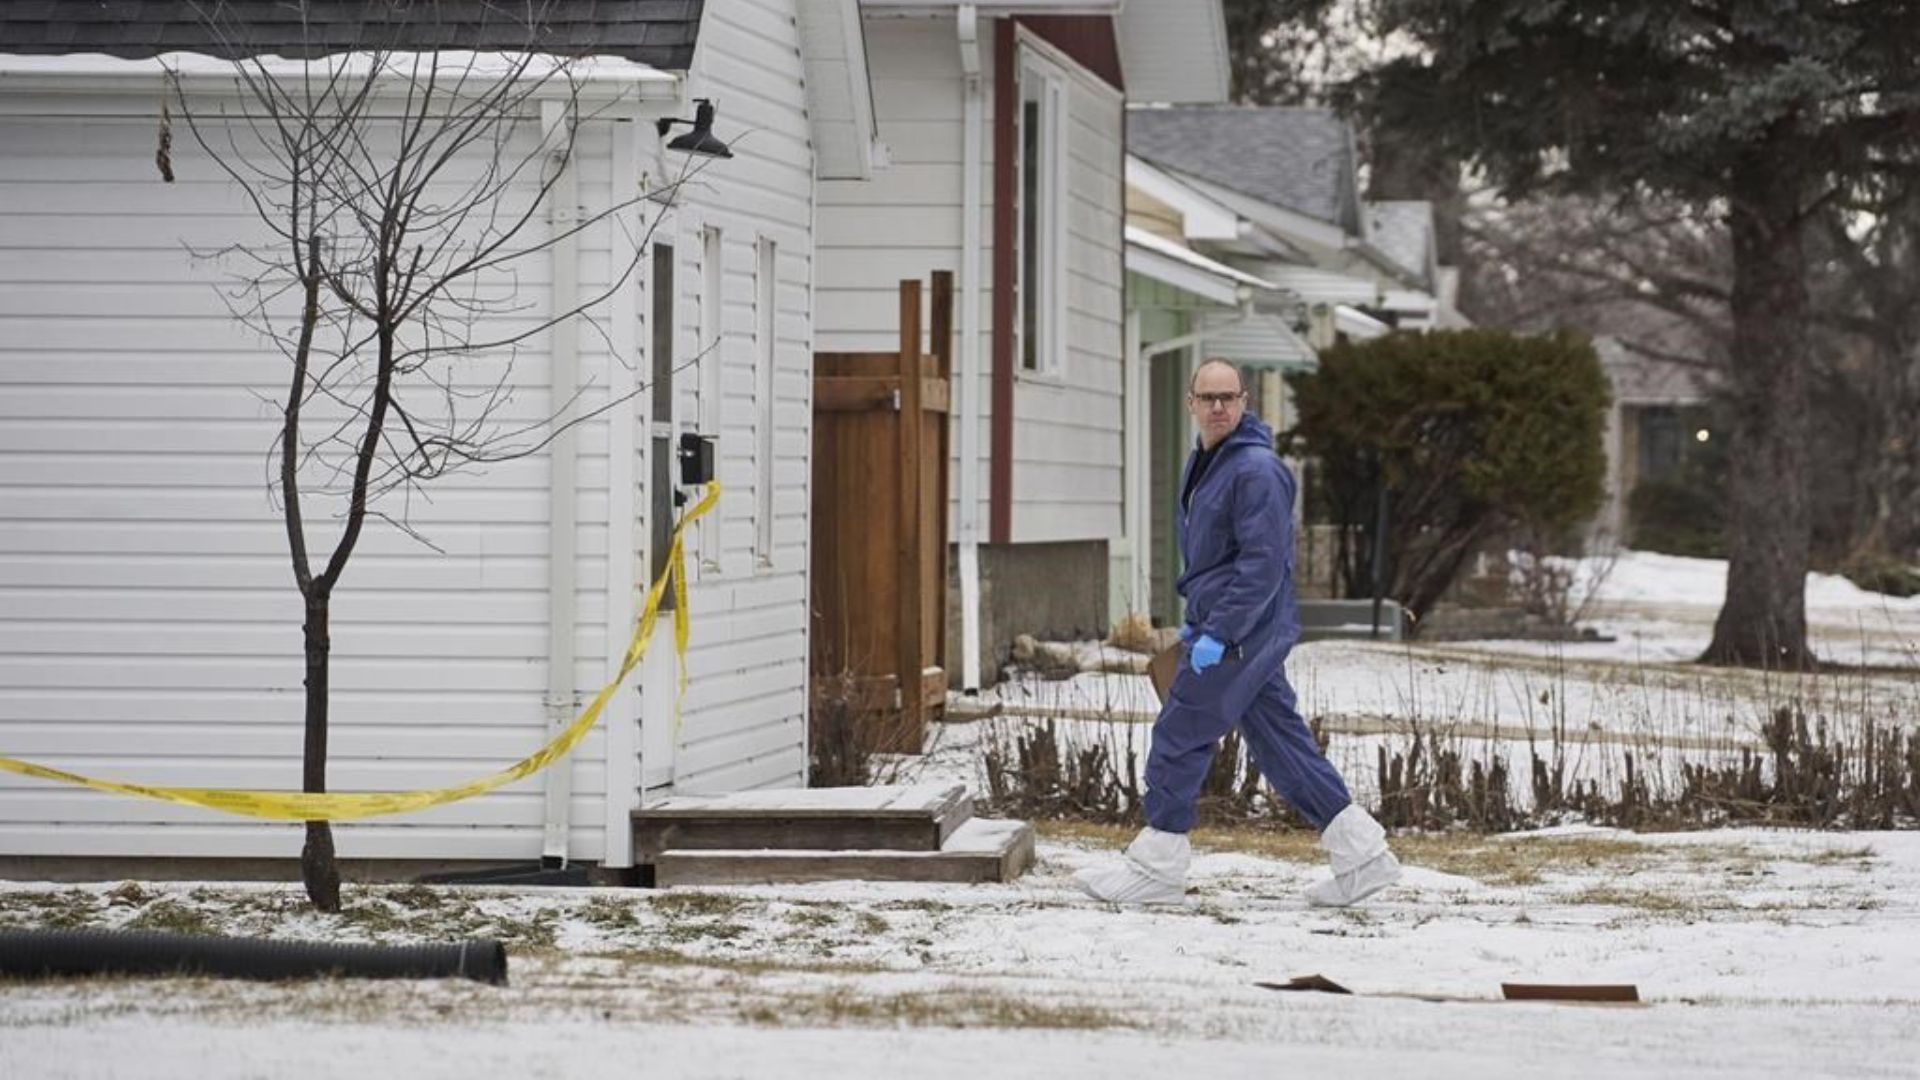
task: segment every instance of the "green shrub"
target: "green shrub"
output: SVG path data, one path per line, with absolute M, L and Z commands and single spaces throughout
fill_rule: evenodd
M 1920 594 L 1920 567 L 1909 566 L 1894 560 L 1881 557 L 1863 557 L 1855 560 L 1842 570 L 1844 575 L 1860 588 L 1898 598 L 1909 598 Z
M 1709 486 L 1698 476 L 1684 474 L 1671 480 L 1643 481 L 1634 487 L 1628 501 L 1629 545 L 1637 550 L 1706 558 L 1726 558 L 1724 487 Z
M 1365 343 L 1337 345 L 1322 354 L 1318 371 L 1290 377 L 1298 408 L 1299 425 L 1284 437 L 1289 450 L 1315 459 L 1317 510 L 1339 528 L 1336 534 L 1336 572 L 1348 597 L 1371 595 L 1371 551 L 1381 488 L 1387 492 L 1386 591 L 1417 615 L 1432 607 L 1473 553 L 1500 537 L 1524 533 L 1539 536 L 1560 534 L 1591 517 L 1604 498 L 1605 457 L 1602 436 L 1610 390 L 1596 354 L 1586 339 L 1566 333 L 1535 337 L 1479 329 L 1392 334 Z

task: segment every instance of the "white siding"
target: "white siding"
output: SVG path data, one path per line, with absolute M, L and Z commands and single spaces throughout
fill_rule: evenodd
M 155 178 L 150 100 L 81 120 L 0 119 L 0 420 L 0 742 L 10 754 L 85 773 L 176 786 L 299 788 L 303 674 L 300 605 L 266 471 L 286 364 L 230 318 L 214 288 L 231 267 L 190 257 L 182 243 L 211 247 L 259 234 L 257 225 L 190 139 L 174 142 L 175 184 Z M 334 597 L 330 785 L 334 790 L 430 788 L 482 776 L 541 744 L 547 649 L 547 456 L 538 455 L 433 483 L 429 498 L 382 503 L 443 549 L 444 555 L 371 521 Z M 301 829 L 0 776 L 0 854 L 296 855 Z M 542 780 L 531 778 L 484 799 L 340 829 L 343 857 L 506 857 L 538 854 Z M 607 499 L 606 423 L 579 427 L 577 685 L 596 689 L 606 645 Z M 598 732 L 575 753 L 571 844 L 579 857 L 598 858 L 604 757 Z M 512 363 L 507 421 L 536 422 L 549 411 L 545 336 L 525 342 Z M 590 206 L 609 200 L 608 130 L 594 124 L 581 133 L 581 201 Z M 609 235 L 582 238 L 582 288 L 606 285 Z M 521 267 L 518 286 L 533 304 L 545 304 L 551 269 L 545 258 Z M 581 334 L 581 371 L 601 373 L 608 361 L 597 335 Z M 309 541 L 323 560 L 339 526 L 325 517 L 309 520 Z M 591 408 L 606 385 L 600 376 L 581 402 Z
M 1075 77 L 1070 80 L 1068 148 L 1068 356 L 1063 380 L 1017 376 L 1015 401 L 1013 531 L 1015 541 L 1119 538 L 1122 533 L 1122 147 L 1122 98 L 1070 60 L 1054 55 Z M 880 141 L 891 150 L 893 165 L 863 183 L 824 181 L 820 184 L 818 335 L 823 350 L 890 350 L 897 345 L 897 283 L 904 278 L 926 279 L 933 270 L 959 271 L 962 217 L 962 77 L 954 27 L 942 20 L 870 19 L 865 25 Z M 992 35 L 982 27 L 982 71 L 987 93 L 983 134 L 979 392 L 981 404 L 978 520 L 988 521 L 991 416 L 993 164 Z
M 264 469 L 285 365 L 235 326 L 212 287 L 223 271 L 181 250 L 230 243 L 251 220 L 186 137 L 174 139 L 175 185 L 155 179 L 152 94 L 119 102 L 96 94 L 45 102 L 61 121 L 0 117 L 0 742 L 5 753 L 84 773 L 171 785 L 298 788 L 303 678 L 299 603 Z M 791 0 L 708 5 L 687 94 L 722 100 L 720 130 L 740 156 L 708 167 L 660 238 L 676 243 L 678 354 L 698 351 L 702 222 L 725 230 L 718 385 L 726 398 L 718 569 L 692 586 L 693 640 L 678 772 L 681 791 L 803 784 L 805 776 L 806 588 L 811 397 L 812 169 Z M 542 743 L 547 634 L 548 459 L 542 454 L 437 483 L 407 513 L 444 555 L 371 523 L 335 597 L 331 788 L 382 790 L 437 786 L 484 775 Z M 0 855 L 294 856 L 302 830 L 0 775 Z M 592 694 L 629 630 L 608 631 L 609 596 L 622 593 L 608 555 L 645 565 L 649 430 L 639 402 L 579 427 L 577 688 Z M 418 815 L 344 825 L 336 832 L 343 857 L 530 859 L 541 852 L 541 777 Z M 599 320 L 612 333 L 580 332 L 581 407 L 603 404 L 616 368 L 648 378 L 649 315 L 638 283 Z M 604 726 L 573 754 L 571 856 L 598 860 L 634 789 L 608 793 Z M 756 416 L 752 375 L 753 245 L 762 236 L 778 245 L 772 415 Z M 603 207 L 627 180 L 608 121 L 582 128 L 581 204 Z M 774 544 L 770 566 L 753 560 L 755 481 L 751 449 L 764 423 L 774 424 Z M 535 422 L 549 413 L 545 336 L 519 346 L 508 417 Z M 582 237 L 579 282 L 589 295 L 623 268 L 611 227 Z M 516 284 L 528 302 L 544 306 L 552 276 L 546 261 L 521 267 Z M 634 693 L 608 721 L 637 749 L 634 725 L 672 722 L 639 712 Z M 610 470 L 611 423 L 631 425 L 635 467 Z M 693 425 L 701 379 L 691 370 L 677 379 L 681 423 Z M 610 500 L 609 476 L 630 471 L 640 488 Z M 609 343 L 631 342 L 635 355 L 613 358 Z M 640 770 L 623 758 L 616 773 L 631 783 Z
M 719 571 L 700 575 L 691 592 L 690 682 L 675 765 L 676 791 L 701 793 L 760 787 L 803 786 L 806 774 L 807 592 L 812 402 L 813 156 L 801 82 L 803 68 L 792 0 L 707 5 L 687 96 L 711 96 L 722 103 L 718 133 L 732 142 L 738 158 L 709 165 L 690 200 L 679 231 L 680 351 L 692 357 L 701 314 L 702 226 L 719 228 L 722 239 L 720 346 L 700 362 L 720 365 L 711 385 L 722 395 L 717 464 L 723 489 L 717 524 Z M 771 240 L 777 254 L 773 313 L 773 399 L 770 412 L 758 409 L 755 377 L 756 245 Z M 766 566 L 756 558 L 757 509 L 763 501 L 755 455 L 766 423 L 773 424 L 772 559 Z M 678 377 L 678 415 L 686 425 L 699 416 L 698 392 L 703 380 L 690 370 Z
M 1124 101 L 1118 93 L 1056 52 L 1053 58 L 1070 73 L 1067 144 L 1067 355 L 1062 379 L 1017 377 L 1015 389 L 1013 535 L 1015 542 L 1096 539 L 1116 540 L 1123 536 L 1124 452 L 1122 438 L 1124 403 L 1123 135 Z

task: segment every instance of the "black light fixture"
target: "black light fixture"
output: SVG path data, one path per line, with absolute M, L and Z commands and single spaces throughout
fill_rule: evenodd
M 660 118 L 656 125 L 659 135 L 664 137 L 674 124 L 691 126 L 692 130 L 667 143 L 667 149 L 692 154 L 720 158 L 734 157 L 727 144 L 713 135 L 712 128 L 717 109 L 710 99 L 696 99 L 696 117 L 691 121 L 674 118 Z

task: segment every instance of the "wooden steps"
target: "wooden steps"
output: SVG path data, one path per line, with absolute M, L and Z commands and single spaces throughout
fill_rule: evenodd
M 972 818 L 972 801 L 962 784 L 930 784 L 892 787 L 810 789 L 748 792 L 716 797 L 677 796 L 633 813 L 634 860 L 652 868 L 656 886 L 788 883 L 846 880 L 970 883 L 1012 880 L 1033 864 L 1034 837 L 1031 827 L 1021 822 Z

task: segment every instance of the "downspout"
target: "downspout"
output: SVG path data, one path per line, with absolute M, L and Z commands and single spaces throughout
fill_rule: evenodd
M 626 402 L 609 415 L 608 462 L 607 679 L 618 673 L 637 613 L 639 581 L 637 521 L 638 340 L 638 287 L 631 274 L 641 255 L 636 238 L 622 245 L 617 230 L 608 255 L 608 281 L 623 282 L 611 302 L 610 348 L 607 366 L 609 400 Z M 603 796 L 603 869 L 632 867 L 631 812 L 639 807 L 637 691 L 628 682 L 613 695 L 605 719 L 605 792 Z M 642 117 L 636 108 L 623 122 L 613 123 L 613 149 L 609 157 L 609 189 L 617 194 L 630 179 L 642 175 L 640 148 Z
M 569 429 L 558 434 L 550 444 L 549 603 L 548 679 L 545 701 L 547 739 L 555 737 L 571 721 L 575 704 L 574 688 L 576 601 L 576 436 Z M 572 229 L 578 217 L 577 171 L 564 151 L 570 141 L 563 125 L 573 122 L 563 101 L 542 102 L 543 132 L 554 147 L 548 163 L 559 171 L 551 192 L 548 217 L 551 236 Z M 569 757 L 546 771 L 542 862 L 563 866 L 567 861 L 573 759 Z M 571 318 L 550 327 L 550 423 L 559 425 L 578 388 L 578 329 Z M 566 234 L 552 243 L 551 313 L 556 317 L 578 306 L 578 236 Z
M 956 369 L 959 437 L 956 529 L 961 623 L 961 689 L 976 694 L 981 684 L 979 539 L 980 385 L 980 353 L 981 335 L 979 294 L 983 206 L 981 177 L 984 107 L 977 7 L 963 2 L 957 10 L 957 31 L 963 76 L 963 167 L 961 261 L 959 291 L 961 341 Z
M 1151 574 L 1149 566 L 1149 516 L 1150 484 L 1147 479 L 1148 443 L 1151 437 L 1150 419 L 1146 405 L 1146 380 L 1147 358 L 1142 348 L 1141 311 L 1136 307 L 1126 311 L 1124 330 L 1125 365 L 1123 384 L 1124 395 L 1123 430 L 1129 433 L 1124 443 L 1124 528 L 1129 538 L 1131 554 L 1128 614 L 1151 615 Z

